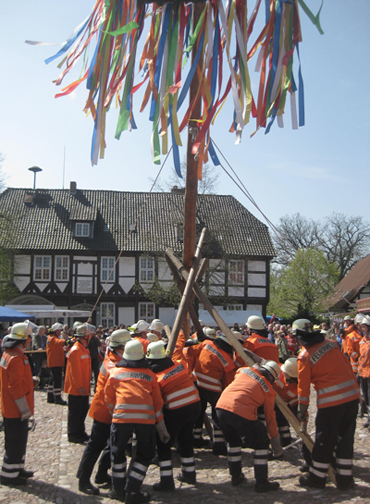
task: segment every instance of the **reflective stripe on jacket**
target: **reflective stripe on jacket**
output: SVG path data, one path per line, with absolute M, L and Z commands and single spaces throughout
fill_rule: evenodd
M 181 363 L 175 363 L 174 365 L 156 374 L 161 391 L 165 406 L 168 409 L 177 409 L 199 401 L 199 394 L 187 372 L 186 367 Z
M 32 413 L 34 412 L 34 390 L 31 367 L 26 356 L 21 348 L 17 347 L 10 349 L 4 349 L 0 362 L 1 410 L 3 418 L 21 418 L 21 414 L 14 400 L 26 396 L 28 406 Z
M 112 423 L 129 423 L 152 424 L 160 422 L 163 418 L 163 411 L 162 413 L 163 401 L 158 382 L 155 374 L 147 368 L 115 367 L 111 372 L 105 387 L 105 401 L 109 410 L 112 414 Z
M 350 364 L 347 359 L 341 352 L 337 343 L 332 340 L 325 340 L 316 344 L 305 347 L 298 356 L 298 398 L 300 403 L 309 404 L 310 388 L 312 382 L 317 393 L 317 408 L 324 408 L 341 404 L 357 399 L 359 396 L 359 389 Z
M 251 351 L 257 355 L 267 360 L 272 360 L 279 363 L 279 354 L 278 347 L 273 343 L 269 339 L 255 333 L 253 333 L 244 341 L 243 345 L 246 349 Z
M 215 407 L 220 408 L 231 412 L 249 420 L 257 421 L 257 408 L 263 405 L 265 416 L 267 429 L 271 438 L 278 435 L 278 431 L 274 406 L 276 394 L 271 385 L 256 368 L 243 367 L 237 370 L 234 381 L 223 391 Z
M 111 372 L 122 358 L 122 356 L 112 351 L 108 348 L 106 355 L 100 368 L 96 389 L 89 411 L 89 416 L 93 419 L 103 423 L 110 424 L 112 421 L 112 416 L 105 402 L 104 393 L 105 386 Z
M 353 372 L 357 374 L 358 368 L 359 348 L 359 344 L 363 336 L 358 332 L 356 328 L 346 337 L 347 345 L 347 352 L 349 356 Z
M 89 350 L 80 342 L 76 341 L 69 352 L 67 363 L 64 390 L 67 394 L 79 396 L 81 395 L 79 389 L 83 387 L 89 396 L 90 391 L 91 369 L 91 359 Z

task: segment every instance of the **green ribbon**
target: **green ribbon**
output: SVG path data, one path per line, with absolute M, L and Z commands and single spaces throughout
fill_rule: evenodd
M 316 16 L 312 13 L 303 0 L 298 0 L 299 3 L 305 13 L 318 30 L 320 34 L 324 34 L 320 24 L 320 20 L 319 17 L 323 6 L 324 0 L 322 0 L 322 2 L 319 10 Z

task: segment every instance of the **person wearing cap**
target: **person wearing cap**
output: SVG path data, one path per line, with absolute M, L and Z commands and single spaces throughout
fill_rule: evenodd
M 48 336 L 46 345 L 47 357 L 47 363 L 52 375 L 52 379 L 49 384 L 47 396 L 47 403 L 55 403 L 61 405 L 67 405 L 67 402 L 63 400 L 61 395 L 62 389 L 63 369 L 65 365 L 65 354 L 66 344 L 65 340 L 60 338 L 63 327 L 61 323 L 54 323 L 48 332 Z
M 247 320 L 248 338 L 244 342 L 243 346 L 260 357 L 266 360 L 273 360 L 279 364 L 279 351 L 277 346 L 269 340 L 267 331 L 265 328 L 264 323 L 261 317 L 252 314 Z
M 87 445 L 84 450 L 77 473 L 77 477 L 79 480 L 79 490 L 88 495 L 99 495 L 99 489 L 91 484 L 90 478 L 95 464 L 102 451 L 104 451 L 99 461 L 98 470 L 95 476 L 95 484 L 111 483 L 111 479 L 107 472 L 111 465 L 110 460 L 110 446 L 109 441 L 112 418 L 104 399 L 104 390 L 111 370 L 122 360 L 125 344 L 132 339 L 129 331 L 122 329 L 118 329 L 112 333 L 107 351 L 105 357 L 101 366 L 95 393 L 89 411 L 89 416 L 94 419 L 89 440 Z
M 205 411 L 208 403 L 212 406 L 213 432 L 213 453 L 216 455 L 226 455 L 226 447 L 224 438 L 221 430 L 218 426 L 215 411 L 215 406 L 221 394 L 222 390 L 230 384 L 234 378 L 236 367 L 233 358 L 234 349 L 229 343 L 226 336 L 222 334 L 214 340 L 207 339 L 203 342 L 197 345 L 188 348 L 188 355 L 195 358 L 193 372 L 197 380 L 197 385 L 201 401 L 201 412 L 195 424 L 194 431 L 194 447 L 201 447 L 205 444 L 202 438 L 202 429 Z
M 333 459 L 335 459 L 337 487 L 342 490 L 347 490 L 354 485 L 352 473 L 353 445 L 359 399 L 359 389 L 349 361 L 341 352 L 337 342 L 325 339 L 325 335 L 320 331 L 313 331 L 311 322 L 306 319 L 298 319 L 293 324 L 293 329 L 299 342 L 303 348 L 298 357 L 298 408 L 297 417 L 299 421 L 303 422 L 307 421 L 307 413 L 310 397 L 310 388 L 312 383 L 317 393 L 316 435 L 312 453 L 312 463 L 308 474 L 300 477 L 300 486 L 319 488 L 324 488 L 326 483 L 326 474 Z
M 359 349 L 360 355 L 358 363 L 358 373 L 360 381 L 361 391 L 361 412 L 368 417 L 363 425 L 363 427 L 370 429 L 370 315 L 364 315 L 360 327 L 363 337 L 359 345 Z
M 171 447 L 176 439 L 177 440 L 182 472 L 178 479 L 189 484 L 195 484 L 196 480 L 195 464 L 193 446 L 193 432 L 194 424 L 200 413 L 201 408 L 199 394 L 187 372 L 186 366 L 182 363 L 175 362 L 168 356 L 162 343 L 158 341 L 149 344 L 147 351 L 147 359 L 151 370 L 156 374 L 164 403 L 163 412 L 165 424 L 171 439 L 167 443 L 163 443 L 157 434 L 157 448 L 160 471 L 160 482 L 153 485 L 153 490 L 164 491 L 170 491 L 175 489 L 172 467 L 171 454 Z
M 241 465 L 241 449 L 243 436 L 248 445 L 254 449 L 254 460 L 255 492 L 265 492 L 278 490 L 280 486 L 278 482 L 268 482 L 268 459 L 270 442 L 273 449 L 274 456 L 277 458 L 282 456 L 283 452 L 280 442 L 274 408 L 276 394 L 272 386 L 280 373 L 280 366 L 274 361 L 268 361 L 261 365 L 256 364 L 252 367 L 242 367 L 237 370 L 234 381 L 223 391 L 216 405 L 216 411 L 218 422 L 223 432 L 228 445 L 228 463 L 233 487 L 238 485 L 244 481 Z M 266 424 L 258 419 L 257 412 L 258 407 L 263 407 L 266 412 Z
M 157 430 L 162 442 L 166 444 L 170 438 L 164 423 L 162 410 L 163 401 L 156 376 L 149 368 L 149 363 L 144 357 L 143 347 L 139 340 L 135 339 L 126 343 L 122 360 L 111 371 L 105 387 L 105 401 L 112 416 L 111 434 L 112 490 L 108 493 L 109 497 L 126 502 L 126 504 L 139 504 L 150 500 L 150 494 L 139 490 L 145 477 L 148 467 L 155 455 L 155 428 Z M 131 458 L 130 471 L 126 474 L 126 459 L 125 450 L 134 431 L 136 435 L 136 454 Z
M 34 472 L 25 470 L 25 460 L 28 435 L 28 420 L 34 412 L 34 384 L 31 367 L 24 351 L 30 348 L 32 340 L 32 326 L 28 320 L 23 323 L 17 323 L 12 326 L 10 334 L 4 338 L 2 346 L 3 351 L 0 362 L 0 375 L 1 409 L 3 417 L 5 438 L 4 447 L 4 456 L 0 474 L 0 484 L 8 486 L 26 485 L 28 478 L 33 476 Z
M 357 314 L 354 319 L 353 331 L 349 333 L 346 338 L 347 344 L 347 352 L 349 356 L 352 369 L 356 377 L 358 377 L 358 361 L 360 353 L 359 352 L 359 344 L 363 336 L 360 329 L 363 317 L 363 314 Z
M 74 443 L 83 443 L 89 440 L 89 437 L 85 430 L 85 419 L 89 409 L 90 382 L 91 376 L 91 359 L 89 350 L 87 349 L 91 337 L 95 331 L 95 327 L 90 324 L 86 323 L 78 326 L 76 330 L 76 340 L 68 354 L 64 388 L 64 392 L 68 394 L 68 441 Z

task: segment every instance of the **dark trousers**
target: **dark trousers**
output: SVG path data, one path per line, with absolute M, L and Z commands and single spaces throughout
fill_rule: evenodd
M 4 418 L 4 436 L 5 440 L 4 447 L 5 448 L 3 462 L 0 475 L 6 478 L 15 478 L 19 475 L 19 471 L 24 468 L 27 442 L 28 438 L 28 420 L 22 420 L 19 418 Z
M 85 421 L 89 408 L 89 396 L 82 396 L 68 395 L 68 436 L 83 437 L 85 433 Z
M 77 473 L 77 478 L 83 483 L 89 483 L 94 466 L 101 453 L 107 446 L 107 442 L 109 442 L 111 425 L 94 420 L 92 427 L 89 441 L 84 450 Z M 109 470 L 110 464 L 110 458 L 104 462 L 109 464 L 104 468 Z
M 51 367 L 50 370 L 52 374 L 52 382 L 53 388 L 54 400 L 56 400 L 60 399 L 61 395 L 62 381 L 62 377 L 63 367 Z
M 149 465 L 155 454 L 155 426 L 151 424 L 112 423 L 111 428 L 111 435 L 110 439 L 111 447 L 112 477 L 113 488 L 120 497 L 124 496 L 124 492 L 129 493 L 139 492 L 142 483 L 144 479 Z M 126 458 L 125 451 L 128 443 L 134 431 L 136 435 L 136 454 L 131 460 L 130 469 L 126 478 Z
M 311 477 L 320 479 L 325 478 L 330 462 L 334 461 L 337 473 L 337 482 L 342 482 L 345 486 L 352 478 L 352 467 L 354 436 L 355 432 L 358 407 L 358 399 L 335 406 L 318 409 L 316 417 L 316 434 L 315 443 L 312 452 L 312 466 L 310 470 Z
M 368 378 L 360 377 L 361 397 L 361 413 L 365 415 L 368 414 L 370 418 L 370 408 L 369 410 L 370 402 L 370 378 Z
M 215 407 L 218 400 L 222 392 L 216 392 L 205 389 L 199 387 L 198 389 L 201 402 L 201 410 L 200 414 L 195 423 L 195 431 L 201 432 L 202 427 L 204 419 L 204 415 L 207 408 L 208 402 L 212 408 L 213 432 L 213 446 L 217 446 L 224 445 L 224 439 L 221 431 L 219 428 L 217 418 L 215 411 Z
M 229 471 L 231 475 L 237 477 L 241 472 L 241 453 L 242 437 L 244 437 L 248 446 L 254 448 L 254 471 L 256 480 L 267 479 L 268 473 L 267 465 L 268 455 L 269 439 L 266 427 L 263 422 L 256 420 L 249 420 L 229 411 L 218 408 L 216 410 L 219 425 L 223 432 L 225 438 L 228 444 L 228 455 Z

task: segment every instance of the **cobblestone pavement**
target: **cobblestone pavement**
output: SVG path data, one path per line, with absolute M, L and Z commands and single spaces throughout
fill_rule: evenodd
M 219 503 L 238 504 L 250 502 L 257 504 L 296 504 L 300 501 L 305 504 L 319 503 L 324 504 L 370 504 L 370 433 L 362 426 L 363 420 L 359 418 L 356 433 L 354 469 L 355 488 L 346 492 L 340 492 L 330 481 L 324 490 L 308 489 L 301 488 L 297 480 L 301 474 L 298 469 L 301 461 L 299 448 L 295 447 L 285 451 L 284 461 L 269 461 L 269 478 L 280 482 L 281 487 L 279 491 L 265 494 L 257 494 L 254 490 L 252 450 L 243 449 L 243 471 L 247 479 L 244 483 L 236 487 L 231 486 L 226 457 L 215 457 L 210 450 L 196 450 L 197 485 L 193 486 L 176 481 L 176 491 L 171 493 L 155 492 L 151 489 L 152 484 L 159 480 L 159 468 L 155 465 L 150 466 L 142 488 L 151 492 L 153 504 L 188 504 Z M 30 432 L 26 460 L 26 469 L 35 471 L 34 477 L 28 480 L 27 486 L 15 488 L 0 486 L 0 503 L 5 504 L 40 504 L 44 503 L 67 504 L 113 504 L 119 502 L 108 498 L 106 488 L 98 497 L 82 495 L 78 490 L 78 481 L 75 476 L 84 446 L 69 443 L 67 439 L 67 407 L 46 403 L 46 393 L 42 391 L 35 391 L 35 406 L 37 426 L 34 432 Z M 180 459 L 175 449 L 173 455 L 174 475 L 180 474 Z M 312 412 L 308 432 L 313 432 L 314 406 L 311 406 Z M 3 457 L 4 441 L 1 433 L 0 446 L 0 462 Z M 88 416 L 86 424 L 89 433 L 92 421 Z

